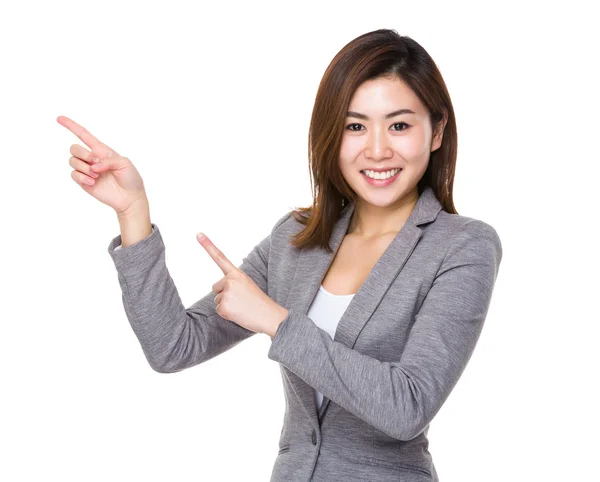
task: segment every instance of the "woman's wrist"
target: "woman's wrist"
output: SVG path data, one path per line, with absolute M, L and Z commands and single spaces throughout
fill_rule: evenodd
M 131 207 L 124 211 L 117 214 L 119 224 L 121 233 L 121 246 L 124 248 L 142 240 L 152 234 L 152 229 L 150 217 L 149 206 L 147 199 L 141 199 L 133 203 Z

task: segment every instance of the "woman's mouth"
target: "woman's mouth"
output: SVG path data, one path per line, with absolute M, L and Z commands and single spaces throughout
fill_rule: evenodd
M 384 187 L 389 185 L 397 179 L 402 171 L 402 168 L 397 169 L 388 171 L 394 174 L 388 177 L 379 179 L 375 179 L 366 174 L 364 170 L 360 172 L 363 177 L 370 185 L 378 187 Z M 374 171 L 366 170 L 372 175 L 378 175 Z M 388 174 L 387 173 L 380 173 L 382 174 Z

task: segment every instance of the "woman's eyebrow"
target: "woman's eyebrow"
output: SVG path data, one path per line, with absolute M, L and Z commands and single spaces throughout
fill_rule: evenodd
M 400 115 L 405 114 L 414 114 L 416 113 L 409 109 L 399 109 L 388 114 L 384 117 L 387 119 Z M 352 111 L 348 111 L 346 116 L 349 117 L 355 117 L 360 119 L 369 120 L 369 117 L 364 114 Z

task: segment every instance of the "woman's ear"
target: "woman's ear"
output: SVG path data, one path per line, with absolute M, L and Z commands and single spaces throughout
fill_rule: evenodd
M 441 147 L 444 132 L 447 121 L 447 117 L 445 114 L 439 122 L 435 124 L 434 129 L 434 133 L 432 139 L 431 148 L 431 152 L 433 152 Z

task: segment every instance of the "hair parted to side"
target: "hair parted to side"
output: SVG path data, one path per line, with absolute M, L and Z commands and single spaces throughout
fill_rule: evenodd
M 429 112 L 433 128 L 446 117 L 446 124 L 440 148 L 431 153 L 427 170 L 418 184 L 419 195 L 427 185 L 432 188 L 444 211 L 458 215 L 453 203 L 452 194 L 457 152 L 457 137 L 455 117 L 450 97 L 442 76 L 433 60 L 423 47 L 408 36 L 400 36 L 394 29 L 379 29 L 359 36 L 344 46 L 327 67 L 317 91 L 310 124 L 308 152 L 313 205 L 292 210 L 293 217 L 306 227 L 292 237 L 291 244 L 299 249 L 320 246 L 332 253 L 329 243 L 333 228 L 343 208 L 351 201 L 356 201 L 357 195 L 344 179 L 339 169 L 338 162 L 347 110 L 354 91 L 365 81 L 383 77 L 397 77 L 411 88 Z

